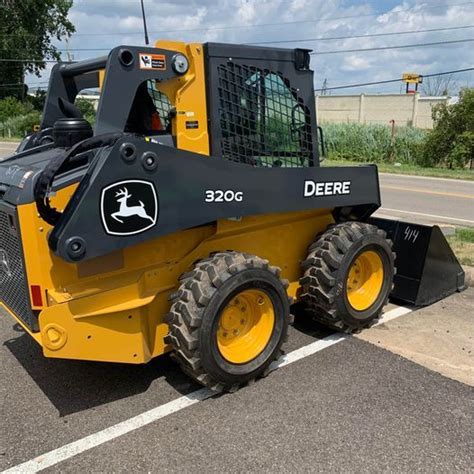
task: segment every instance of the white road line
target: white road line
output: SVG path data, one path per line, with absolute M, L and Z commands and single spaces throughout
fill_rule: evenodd
M 401 306 L 398 306 L 398 307 L 384 314 L 380 317 L 378 322 L 371 327 L 373 327 L 386 323 L 392 320 L 409 313 L 413 311 L 413 309 Z
M 474 224 L 474 220 L 470 220 L 445 216 L 436 215 L 411 211 L 407 211 L 403 210 L 393 209 L 383 207 L 378 210 L 378 213 L 382 213 L 385 211 L 405 214 L 412 215 L 422 216 L 431 218 L 447 220 L 460 222 L 465 223 Z
M 453 184 L 458 183 L 474 184 L 474 181 L 470 180 L 465 180 L 453 178 L 449 178 L 433 177 L 413 175 L 391 173 L 379 172 L 379 175 L 390 177 L 395 177 L 415 179 L 426 180 L 445 181 L 453 183 Z
M 19 473 L 23 474 L 36 473 L 114 439 L 138 429 L 165 417 L 216 395 L 206 387 L 198 390 L 112 426 L 70 443 L 6 470 L 1 474 Z M 287 354 L 272 364 L 272 368 L 280 368 L 307 357 L 345 340 L 352 337 L 338 333 L 316 341 L 293 351 Z M 381 324 L 408 313 L 413 310 L 403 307 L 398 307 L 383 315 L 377 324 Z

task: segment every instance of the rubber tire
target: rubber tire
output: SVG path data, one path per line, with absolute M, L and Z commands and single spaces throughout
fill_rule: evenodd
M 368 327 L 377 321 L 387 301 L 393 286 L 394 265 L 395 255 L 392 251 L 392 242 L 386 238 L 386 233 L 372 224 L 356 222 L 346 222 L 329 226 L 327 230 L 318 236 L 315 241 L 309 248 L 308 256 L 302 264 L 304 274 L 300 280 L 300 284 L 302 288 L 301 300 L 316 321 L 332 329 L 348 333 Z M 376 300 L 370 307 L 363 311 L 357 311 L 349 303 L 346 289 L 348 273 L 352 264 L 359 254 L 369 250 L 374 250 L 380 256 L 384 269 L 384 276 L 381 290 Z
M 173 345 L 172 357 L 178 362 L 185 373 L 203 385 L 217 391 L 235 391 L 242 385 L 268 374 L 270 364 L 282 354 L 281 345 L 286 341 L 288 326 L 292 318 L 289 311 L 291 301 L 287 294 L 288 281 L 280 279 L 280 268 L 269 265 L 268 261 L 258 257 L 237 252 L 228 251 L 213 254 L 208 258 L 197 262 L 193 270 L 180 277 L 180 286 L 177 292 L 171 295 L 172 306 L 167 318 L 169 333 L 164 342 Z M 231 364 L 222 357 L 218 349 L 216 335 L 219 318 L 222 310 L 236 294 L 247 288 L 258 288 L 264 290 L 272 301 L 275 311 L 275 322 L 273 332 L 265 349 L 256 358 L 245 364 Z

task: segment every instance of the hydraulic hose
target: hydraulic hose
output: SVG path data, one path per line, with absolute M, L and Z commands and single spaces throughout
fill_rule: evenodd
M 38 212 L 41 218 L 49 224 L 53 226 L 58 222 L 62 214 L 55 208 L 51 207 L 48 195 L 55 177 L 64 165 L 73 157 L 79 154 L 96 148 L 113 145 L 118 140 L 124 136 L 124 132 L 117 132 L 115 133 L 109 133 L 86 139 L 78 143 L 73 146 L 63 154 L 50 161 L 41 174 L 35 184 L 34 193 L 35 200 Z

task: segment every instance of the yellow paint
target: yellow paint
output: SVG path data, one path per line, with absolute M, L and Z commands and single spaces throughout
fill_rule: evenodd
M 298 299 L 299 295 L 300 286 L 299 281 L 294 281 L 296 282 L 291 282 L 288 288 L 287 289 L 288 296 L 292 298 L 294 300 Z
M 98 87 L 101 92 L 102 90 L 102 86 L 105 80 L 105 69 L 101 69 L 99 70 L 98 71 L 99 82 Z
M 382 185 L 381 188 L 384 189 L 388 189 L 402 191 L 412 192 L 426 194 L 444 196 L 453 197 L 457 197 L 467 199 L 474 199 L 474 195 L 446 192 L 424 190 L 413 188 L 408 188 L 389 185 Z
M 222 357 L 229 362 L 235 364 L 242 364 L 247 363 L 259 356 L 268 344 L 271 338 L 275 322 L 275 313 L 271 299 L 263 290 L 249 289 L 241 292 L 234 297 L 223 310 L 219 320 L 217 334 L 217 344 Z
M 156 48 L 181 52 L 187 57 L 189 64 L 189 70 L 184 75 L 174 79 L 156 84 L 156 88 L 166 94 L 170 101 L 176 107 L 176 116 L 172 121 L 172 133 L 177 139 L 177 148 L 202 154 L 209 155 L 209 139 L 207 122 L 206 83 L 206 77 L 204 69 L 204 53 L 202 44 L 187 44 L 180 42 L 161 40 L 155 43 Z M 198 122 L 198 128 L 186 128 L 186 121 Z
M 49 249 L 47 241 L 47 235 L 53 228 L 40 218 L 37 211 L 35 203 L 18 206 L 18 210 L 23 248 L 25 267 L 29 288 L 33 285 L 39 285 L 42 290 L 42 297 L 44 306 L 47 306 L 47 300 L 46 289 L 60 287 L 61 283 L 65 284 L 76 276 L 74 267 L 54 255 Z M 51 205 L 60 210 L 64 209 L 70 197 L 77 187 L 75 184 L 58 192 L 56 196 L 51 199 Z M 65 301 L 63 297 L 56 301 L 58 302 Z M 42 307 L 32 306 L 37 310 L 42 309 Z
M 384 270 L 381 258 L 375 251 L 365 251 L 358 256 L 351 266 L 347 280 L 347 297 L 350 304 L 356 311 L 364 311 L 374 304 L 378 297 L 382 288 L 384 276 Z
M 19 206 L 18 210 L 24 250 L 28 283 L 40 285 L 46 297 L 44 308 L 38 308 L 40 333 L 32 333 L 17 319 L 28 332 L 43 346 L 44 354 L 49 357 L 137 363 L 143 363 L 170 350 L 163 341 L 169 329 L 164 319 L 170 308 L 169 294 L 177 288 L 179 275 L 192 268 L 195 261 L 207 257 L 211 252 L 231 249 L 257 255 L 268 260 L 282 269 L 282 277 L 290 281 L 289 295 L 296 296 L 298 280 L 301 275 L 300 263 L 306 256 L 308 247 L 316 235 L 334 221 L 329 209 L 244 217 L 240 220 L 221 220 L 214 224 L 186 230 L 145 242 L 104 257 L 77 264 L 66 262 L 52 254 L 47 244 L 47 234 L 50 229 L 37 215 L 36 207 L 33 203 Z M 58 193 L 52 204 L 61 209 L 75 188 L 71 186 Z M 60 327 L 61 345 L 54 342 L 58 335 L 48 329 Z

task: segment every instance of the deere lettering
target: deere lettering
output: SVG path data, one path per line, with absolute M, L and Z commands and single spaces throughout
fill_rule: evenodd
M 306 180 L 304 188 L 304 197 L 325 196 L 339 195 L 346 194 L 350 194 L 351 181 L 337 181 L 321 182 L 317 182 L 310 180 Z

